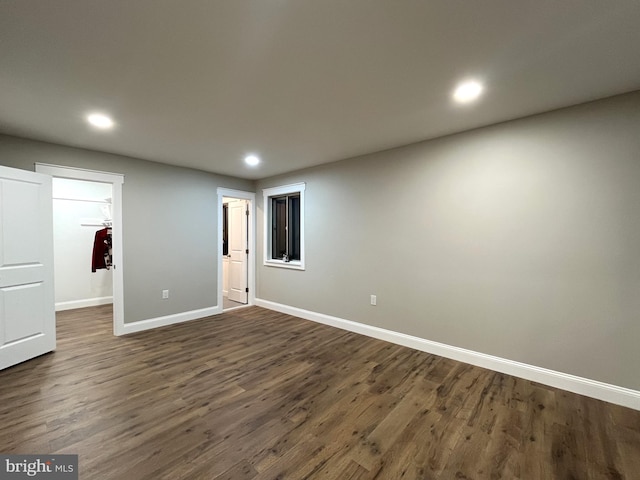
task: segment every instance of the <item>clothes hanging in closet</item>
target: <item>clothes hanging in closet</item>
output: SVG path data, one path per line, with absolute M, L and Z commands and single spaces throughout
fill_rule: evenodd
M 96 272 L 97 269 L 110 269 L 112 262 L 112 237 L 110 228 L 105 228 L 96 232 L 94 242 L 92 261 L 92 272 Z

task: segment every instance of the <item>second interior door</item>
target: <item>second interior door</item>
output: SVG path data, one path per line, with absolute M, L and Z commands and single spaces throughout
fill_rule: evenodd
M 228 298 L 233 301 L 246 304 L 248 296 L 247 288 L 248 284 L 248 243 L 247 226 L 248 218 L 247 214 L 248 208 L 248 200 L 234 200 L 229 202 L 228 207 L 229 274 Z

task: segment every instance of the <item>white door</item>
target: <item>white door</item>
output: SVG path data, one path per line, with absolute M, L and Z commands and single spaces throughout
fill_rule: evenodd
M 229 275 L 228 298 L 234 301 L 246 304 L 248 296 L 247 290 L 248 284 L 247 274 L 248 270 L 248 240 L 247 236 L 248 208 L 248 201 L 244 200 L 234 200 L 228 203 L 228 227 L 229 231 L 228 235 L 229 247 Z
M 52 180 L 48 175 L 0 166 L 0 370 L 54 350 L 56 346 L 53 271 Z

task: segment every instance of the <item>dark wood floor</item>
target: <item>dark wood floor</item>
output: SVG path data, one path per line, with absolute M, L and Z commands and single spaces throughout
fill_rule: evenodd
M 107 306 L 58 313 L 58 351 L 0 372 L 0 453 L 79 453 L 81 479 L 229 479 L 233 480 L 266 479 L 640 479 L 640 412 L 620 407 L 428 354 L 255 307 L 232 311 L 219 316 L 119 338 L 111 335 L 111 309 Z

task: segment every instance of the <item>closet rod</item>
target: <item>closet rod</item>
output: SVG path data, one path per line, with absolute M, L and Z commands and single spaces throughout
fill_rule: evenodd
M 63 200 L 74 201 L 83 202 L 98 203 L 111 205 L 111 201 L 103 200 L 82 199 L 71 198 L 57 197 L 53 197 L 53 200 Z
M 81 226 L 96 227 L 112 227 L 112 221 L 90 221 L 86 220 L 88 221 L 81 221 L 80 224 Z

